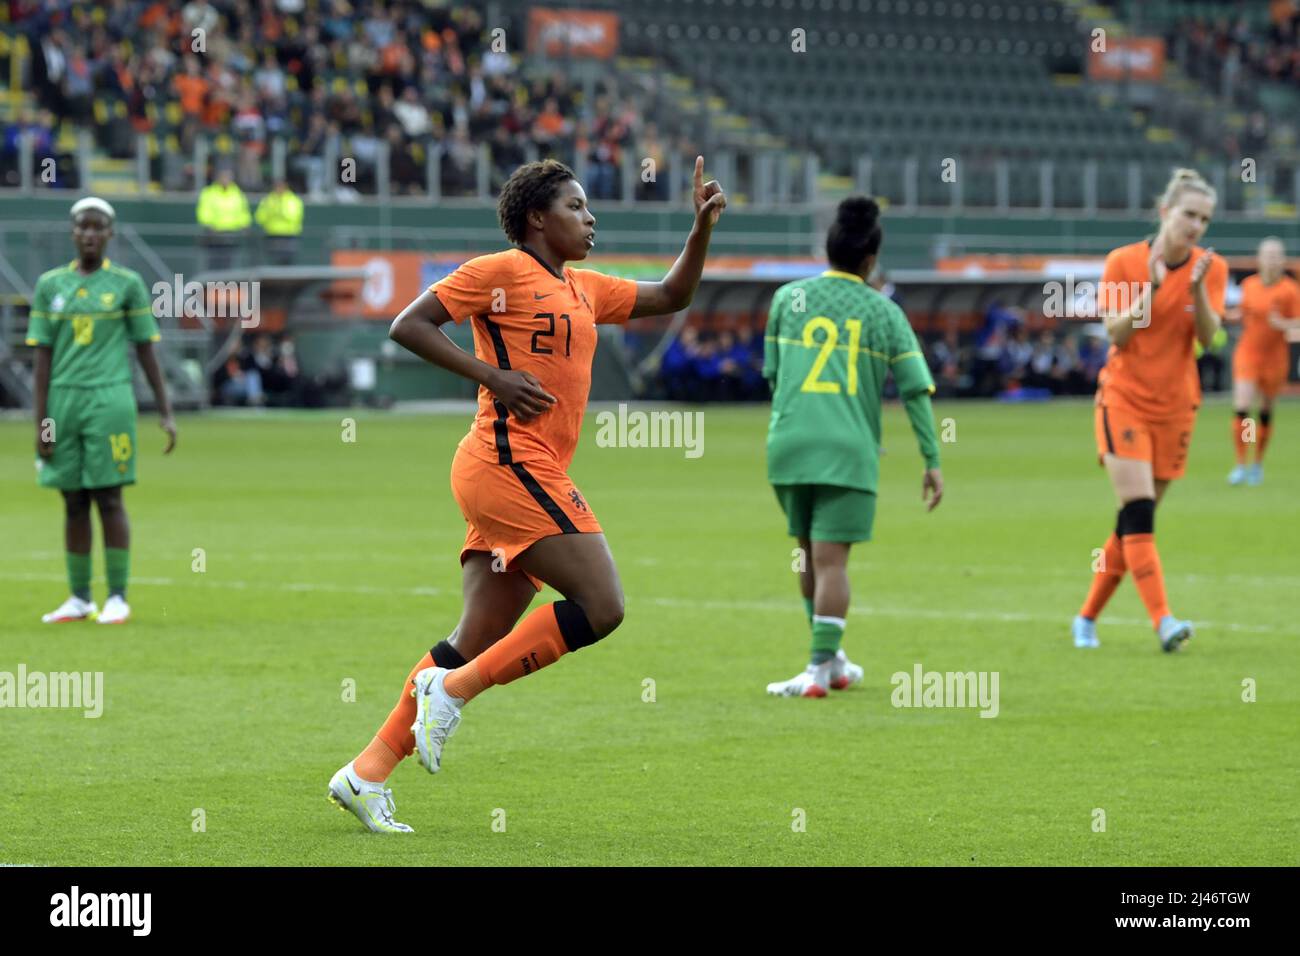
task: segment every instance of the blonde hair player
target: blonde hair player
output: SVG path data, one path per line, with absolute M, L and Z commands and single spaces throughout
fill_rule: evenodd
M 1228 272 L 1225 260 L 1197 244 L 1209 227 L 1217 201 L 1216 191 L 1193 169 L 1177 169 L 1158 201 L 1159 229 L 1155 236 L 1113 250 L 1106 259 L 1097 302 L 1111 342 L 1107 363 L 1100 375 L 1095 404 L 1095 434 L 1099 458 L 1107 471 L 1119 505 L 1116 525 L 1096 561 L 1089 594 L 1072 625 L 1075 647 L 1097 648 L 1096 620 L 1127 571 L 1131 574 L 1164 651 L 1178 651 L 1192 635 L 1192 624 L 1170 613 L 1155 536 L 1155 510 L 1172 481 L 1182 476 L 1201 395 L 1193 343 L 1208 347 L 1221 324 Z
M 1263 479 L 1262 462 L 1271 434 L 1273 401 L 1287 380 L 1289 355 L 1286 331 L 1300 329 L 1300 285 L 1285 272 L 1286 251 L 1281 238 L 1267 237 L 1257 247 L 1257 273 L 1246 278 L 1241 285 L 1241 300 L 1235 316 L 1242 322 L 1242 334 L 1233 355 L 1234 440 L 1236 463 L 1228 478 L 1230 485 L 1259 485 Z M 1258 400 L 1259 418 L 1252 421 L 1249 414 Z M 1248 450 L 1253 443 L 1255 462 L 1247 465 Z

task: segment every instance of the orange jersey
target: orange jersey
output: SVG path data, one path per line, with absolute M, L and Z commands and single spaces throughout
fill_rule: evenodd
M 1285 274 L 1271 286 L 1266 286 L 1257 275 L 1250 275 L 1241 284 L 1241 307 L 1243 331 L 1237 347 L 1239 352 L 1260 361 L 1280 358 L 1284 363 L 1289 351 L 1284 332 L 1271 326 L 1268 321 L 1269 313 L 1276 311 L 1283 318 L 1300 318 L 1300 284 Z
M 1199 245 L 1182 265 L 1169 268 L 1164 282 L 1154 294 L 1149 325 L 1135 329 L 1123 348 L 1113 344 L 1099 378 L 1098 403 L 1123 402 L 1151 421 L 1177 418 L 1200 405 L 1201 393 L 1194 352 L 1195 330 L 1195 309 L 1190 280 L 1193 264 L 1205 252 Z M 1151 244 L 1146 240 L 1113 250 L 1105 261 L 1098 303 L 1115 310 L 1128 310 L 1150 279 L 1148 264 Z M 1203 283 L 1211 308 L 1222 316 L 1228 275 L 1226 260 L 1216 254 Z
M 560 276 L 530 250 L 515 248 L 470 260 L 430 287 L 455 321 L 472 320 L 476 357 L 500 368 L 531 372 L 557 401 L 549 410 L 524 423 L 513 418 L 486 388 L 479 387 L 477 417 L 460 447 L 485 460 L 506 465 L 549 457 L 566 470 L 576 449 L 590 387 L 592 363 L 597 341 L 596 324 L 625 322 L 630 316 L 637 294 L 636 282 L 588 270 L 565 268 Z

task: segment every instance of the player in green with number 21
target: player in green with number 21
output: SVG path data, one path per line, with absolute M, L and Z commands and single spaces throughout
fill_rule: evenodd
M 772 410 L 767 441 L 768 478 L 801 550 L 799 581 L 812 632 L 811 660 L 805 671 L 789 680 L 768 684 L 768 693 L 779 696 L 825 697 L 829 689 L 844 689 L 862 680 L 863 669 L 848 660 L 841 646 L 850 597 L 847 564 L 851 544 L 870 539 L 875 514 L 881 432 L 881 398 L 887 375 L 893 375 L 925 462 L 921 497 L 932 511 L 942 498 L 943 484 L 930 400 L 934 387 L 925 359 L 904 313 L 895 303 L 865 283 L 875 265 L 882 239 L 877 203 L 861 196 L 842 200 L 825 242 L 831 268 L 818 276 L 785 284 L 775 292 L 766 329 L 764 374 L 772 386 Z
M 34 378 L 38 483 L 62 491 L 65 509 L 65 547 L 70 596 L 58 609 L 42 617 L 46 623 L 97 619 L 100 624 L 124 623 L 131 613 L 125 597 L 129 574 L 129 525 L 120 489 L 135 482 L 136 414 L 129 346 L 134 342 L 139 361 L 152 388 L 167 437 L 166 453 L 175 446 L 176 432 L 165 385 L 152 344 L 160 338 L 147 289 L 138 273 L 112 264 L 103 254 L 113 233 L 114 209 L 102 199 L 87 197 L 74 204 L 71 211 L 75 261 L 42 274 L 34 290 L 26 344 L 35 348 Z M 103 531 L 108 597 L 101 613 L 91 598 L 92 500 L 99 510 Z

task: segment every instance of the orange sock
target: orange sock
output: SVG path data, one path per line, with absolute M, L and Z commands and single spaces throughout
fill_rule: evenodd
M 354 769 L 360 778 L 373 782 L 383 782 L 402 759 L 413 751 L 415 742 L 410 730 L 416 716 L 416 703 L 411 694 L 412 683 L 418 672 L 434 665 L 431 653 L 426 653 L 412 670 L 405 681 L 397 703 L 375 737 L 356 759 Z
M 1243 412 L 1237 412 L 1234 417 L 1232 425 L 1235 447 L 1236 461 L 1237 465 L 1245 465 L 1247 460 L 1247 444 L 1243 436 L 1247 414 Z
M 558 660 L 568 649 L 557 618 L 556 603 L 535 608 L 508 634 L 469 663 L 450 672 L 445 681 L 445 687 L 448 694 L 468 702 L 488 687 L 507 683 L 536 671 Z
M 1271 422 L 1262 421 L 1262 417 L 1257 429 L 1257 438 L 1255 458 L 1256 463 L 1261 463 L 1271 434 Z
M 1153 534 L 1143 533 L 1123 536 L 1122 543 L 1125 563 L 1133 575 L 1133 579 L 1154 626 L 1158 626 L 1161 619 L 1170 613 L 1164 585 L 1162 567 Z
M 353 768 L 362 780 L 374 783 L 383 783 L 406 754 L 395 753 L 381 737 L 375 736 L 367 747 L 355 758 Z
M 1123 578 L 1126 568 L 1121 540 L 1113 531 L 1104 546 L 1100 569 L 1095 572 L 1089 592 L 1084 604 L 1079 613 L 1083 617 L 1095 620 L 1104 608 Z

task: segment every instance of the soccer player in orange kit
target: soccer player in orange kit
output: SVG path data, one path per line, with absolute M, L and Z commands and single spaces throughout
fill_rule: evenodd
M 1099 456 L 1106 469 L 1120 506 L 1115 530 L 1105 544 L 1087 599 L 1072 624 L 1076 647 L 1099 647 L 1094 623 L 1126 572 L 1130 571 L 1164 651 L 1177 651 L 1192 634 L 1192 624 L 1170 614 L 1154 532 L 1155 509 L 1171 482 L 1184 474 L 1188 449 L 1201 396 L 1193 342 L 1208 346 L 1220 327 L 1228 274 L 1226 261 L 1196 244 L 1208 227 L 1216 205 L 1216 192 L 1195 170 L 1176 169 L 1159 202 L 1160 227 L 1156 237 L 1113 250 L 1106 259 L 1097 301 L 1111 341 L 1107 363 L 1101 373 L 1095 403 L 1095 433 Z
M 697 156 L 694 173 L 695 222 L 679 258 L 661 282 L 638 282 L 565 267 L 567 261 L 585 259 L 595 244 L 595 220 L 572 170 L 552 159 L 519 167 L 502 188 L 497 215 L 512 249 L 470 260 L 415 299 L 395 320 L 389 336 L 425 360 L 479 383 L 478 412 L 452 463 L 451 486 L 468 526 L 462 553 L 464 607 L 455 632 L 425 655 L 409 673 L 396 706 L 371 743 L 331 779 L 327 796 L 374 832 L 407 833 L 412 828 L 395 820 L 391 792 L 383 784 L 396 765 L 415 748 L 429 773 L 438 772 L 443 746 L 461 719 L 461 708 L 485 689 L 521 678 L 607 636 L 623 621 L 624 597 L 613 558 L 592 508 L 566 473 L 577 444 L 589 390 L 598 324 L 676 312 L 689 305 L 699 283 L 713 226 L 727 203 L 717 181 L 703 182 L 703 158 Z M 439 328 L 447 321 L 471 321 L 476 354 L 464 353 Z M 537 608 L 520 620 L 543 581 L 565 597 Z
M 1236 464 L 1228 478 L 1230 484 L 1259 485 L 1263 479 L 1262 462 L 1271 434 L 1273 401 L 1288 377 L 1289 351 L 1285 331 L 1300 327 L 1300 284 L 1285 273 L 1286 255 L 1282 239 L 1270 237 L 1262 240 L 1257 249 L 1257 274 L 1246 278 L 1241 285 L 1240 316 L 1243 328 L 1233 356 L 1233 384 L 1235 416 L 1233 424 Z M 1258 396 L 1260 412 L 1252 434 L 1249 416 Z M 1255 449 L 1255 463 L 1247 465 L 1247 453 L 1252 437 Z

